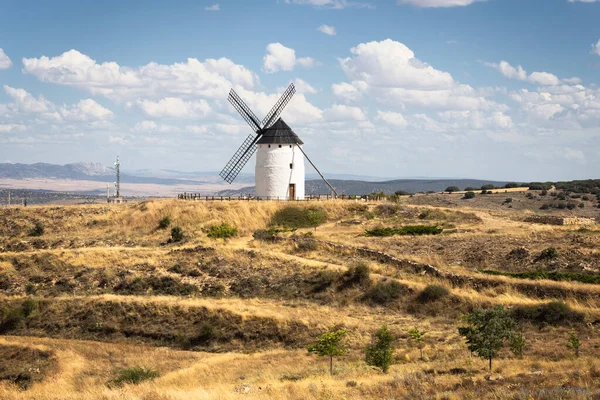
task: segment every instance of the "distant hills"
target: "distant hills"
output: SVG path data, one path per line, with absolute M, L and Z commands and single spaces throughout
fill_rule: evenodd
M 457 186 L 462 189 L 469 186 L 478 188 L 485 184 L 492 184 L 499 187 L 505 186 L 506 182 L 465 179 L 439 178 L 433 179 L 422 178 L 385 180 L 387 178 L 345 174 L 327 174 L 330 182 L 335 187 L 339 194 L 360 195 L 377 192 L 393 193 L 397 191 L 403 191 L 412 193 L 432 191 L 439 192 L 450 186 Z M 59 179 L 92 181 L 112 183 L 115 179 L 115 172 L 113 168 L 105 166 L 99 163 L 80 163 L 58 165 L 45 163 L 25 164 L 18 164 L 0 163 L 0 179 L 24 180 L 29 179 Z M 210 193 L 227 186 L 218 175 L 217 171 L 184 172 L 164 169 L 146 169 L 148 170 L 122 171 L 121 176 L 121 183 L 165 185 L 163 187 L 187 185 L 185 189 L 174 189 Z M 315 174 L 308 174 L 306 184 L 306 195 L 329 194 L 329 187 L 320 179 L 316 179 Z M 248 186 L 240 189 L 218 191 L 215 195 L 232 196 L 254 194 L 254 186 Z M 241 184 L 254 184 L 254 175 L 249 173 L 242 173 L 236 180 L 238 189 Z
M 347 180 L 329 179 L 329 181 L 339 194 L 356 195 L 362 195 L 377 192 L 384 192 L 390 194 L 399 191 L 403 191 L 411 193 L 434 191 L 432 192 L 439 192 L 443 191 L 450 186 L 457 186 L 462 189 L 469 187 L 473 187 L 478 188 L 486 184 L 491 184 L 497 187 L 502 187 L 508 183 L 500 181 L 489 181 L 469 179 L 403 179 L 375 182 L 356 180 Z M 307 180 L 305 184 L 305 190 L 307 195 L 314 195 L 329 194 L 329 187 L 320 179 L 318 180 Z M 254 194 L 255 186 L 242 188 L 237 190 L 224 190 L 217 193 L 218 196 L 227 196 L 250 195 Z

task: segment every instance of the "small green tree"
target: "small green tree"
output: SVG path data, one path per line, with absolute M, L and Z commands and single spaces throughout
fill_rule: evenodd
M 460 188 L 456 186 L 450 186 L 446 188 L 445 191 L 446 192 L 450 193 L 460 191 Z
M 347 330 L 343 329 L 331 330 L 320 335 L 315 343 L 309 345 L 308 352 L 315 353 L 319 356 L 322 357 L 326 356 L 330 358 L 330 375 L 333 375 L 333 357 L 346 354 L 347 348 L 343 341 L 348 332 Z
M 519 358 L 523 358 L 523 353 L 526 346 L 526 341 L 525 337 L 521 331 L 516 333 L 512 334 L 509 340 L 509 345 L 511 350 L 513 354 Z
M 309 209 L 307 212 L 307 216 L 308 222 L 310 226 L 314 227 L 315 232 L 316 231 L 318 226 L 320 225 L 325 221 L 326 217 L 325 213 L 322 210 L 318 209 Z
M 410 338 L 410 339 L 414 341 L 417 345 L 420 351 L 420 359 L 423 360 L 423 352 L 424 344 L 425 346 L 423 335 L 424 337 L 425 333 L 416 328 L 414 328 L 408 331 Z
M 514 325 L 514 321 L 509 315 L 502 305 L 491 309 L 478 309 L 465 316 L 465 320 L 469 326 L 458 328 L 459 334 L 466 338 L 469 350 L 478 354 L 479 357 L 489 360 L 489 369 L 492 370 L 492 361 L 493 359 L 511 336 Z
M 581 342 L 576 332 L 572 331 L 568 340 L 567 347 L 573 350 L 575 357 L 579 358 L 580 352 Z
M 471 199 L 475 198 L 476 195 L 475 194 L 473 191 L 469 191 L 465 193 L 464 198 L 465 199 Z
M 387 373 L 389 367 L 393 362 L 393 355 L 394 347 L 393 345 L 394 339 L 387 326 L 383 325 L 374 335 L 372 342 L 366 349 L 366 356 L 365 360 L 367 364 L 381 369 L 383 373 Z

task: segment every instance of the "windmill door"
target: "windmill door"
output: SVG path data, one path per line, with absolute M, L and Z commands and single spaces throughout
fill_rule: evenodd
M 290 184 L 289 187 L 289 200 L 295 200 L 296 196 L 295 191 L 295 184 Z

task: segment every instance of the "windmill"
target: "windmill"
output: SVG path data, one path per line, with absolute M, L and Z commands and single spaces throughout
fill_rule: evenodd
M 333 194 L 337 195 L 335 191 L 308 157 L 301 146 L 303 142 L 283 120 L 280 115 L 295 93 L 295 87 L 292 82 L 261 122 L 232 88 L 227 99 L 250 126 L 253 131 L 244 141 L 220 173 L 221 177 L 227 182 L 231 184 L 253 155 L 258 150 L 255 169 L 256 191 L 256 197 L 260 199 L 276 199 L 299 200 L 304 199 L 304 183 L 305 179 L 304 156 L 308 160 L 330 188 Z

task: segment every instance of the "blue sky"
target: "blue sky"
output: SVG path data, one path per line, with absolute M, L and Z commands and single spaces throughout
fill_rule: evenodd
M 304 141 L 306 150 L 324 171 L 381 176 L 445 176 L 516 180 L 546 180 L 596 178 L 600 160 L 600 1 L 538 0 L 409 0 L 351 1 L 340 0 L 218 1 L 0 1 L 0 162 L 60 162 L 95 161 L 110 164 L 118 152 L 126 169 L 165 168 L 189 171 L 220 170 L 250 130 L 226 101 L 228 89 L 234 87 L 258 115 L 266 112 L 289 83 L 294 81 L 299 91 L 282 116 Z M 253 159 L 246 170 L 252 172 Z

